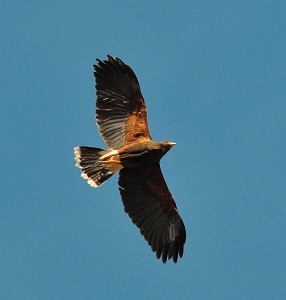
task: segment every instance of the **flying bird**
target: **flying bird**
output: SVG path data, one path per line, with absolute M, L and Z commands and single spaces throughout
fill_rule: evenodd
M 175 144 L 167 141 L 161 142 L 155 142 L 151 138 L 148 126 L 146 107 L 137 78 L 132 69 L 118 58 L 107 55 L 107 60 L 97 60 L 97 65 L 93 65 L 96 84 L 96 122 L 101 136 L 108 147 L 107 149 L 79 146 L 74 149 L 76 164 L 82 171 L 81 175 L 92 187 L 98 187 L 119 170 L 119 188 L 125 212 L 129 215 L 132 221 L 139 229 L 158 259 L 162 258 L 163 263 L 172 258 L 176 264 L 179 255 L 182 258 L 186 239 L 186 230 L 175 203 L 162 174 L 159 161 Z

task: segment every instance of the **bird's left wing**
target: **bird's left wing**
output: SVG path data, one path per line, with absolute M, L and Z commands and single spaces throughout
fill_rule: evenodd
M 140 232 L 151 247 L 153 252 L 155 252 L 158 259 L 162 256 L 162 261 L 165 263 L 167 259 L 173 258 L 173 262 L 177 262 L 178 255 L 182 258 L 184 246 L 186 239 L 186 232 L 184 224 L 179 214 L 174 200 L 166 184 L 161 171 L 159 163 L 158 164 L 135 168 L 125 168 L 120 171 L 119 183 L 121 195 L 125 211 L 129 216 L 134 224 L 140 229 Z

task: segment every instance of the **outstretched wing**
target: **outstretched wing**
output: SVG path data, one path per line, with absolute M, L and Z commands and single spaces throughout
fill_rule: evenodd
M 102 61 L 97 59 L 99 65 L 94 65 L 94 74 L 96 81 L 96 93 L 97 97 L 96 104 L 96 119 L 100 134 L 109 148 L 118 149 L 128 143 L 144 139 L 151 139 L 148 127 L 146 107 L 136 75 L 130 67 L 122 62 L 119 58 L 107 55 L 107 60 Z
M 167 259 L 173 258 L 173 262 L 177 262 L 178 256 L 182 257 L 184 246 L 186 239 L 186 232 L 184 224 L 177 210 L 176 205 L 163 177 L 159 163 L 158 164 L 137 168 L 125 168 L 120 171 L 119 183 L 121 195 L 125 211 L 129 216 L 134 224 L 140 229 L 140 232 L 151 247 L 153 252 L 155 252 L 158 259 L 162 256 L 162 261 L 165 263 Z

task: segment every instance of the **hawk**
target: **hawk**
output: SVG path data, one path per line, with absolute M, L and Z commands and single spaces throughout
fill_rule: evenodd
M 158 259 L 162 258 L 163 263 L 172 258 L 176 264 L 178 256 L 182 257 L 186 238 L 186 230 L 174 200 L 163 177 L 159 163 L 161 158 L 176 144 L 168 141 L 160 142 L 155 142 L 151 138 L 148 126 L 146 107 L 137 78 L 133 70 L 118 58 L 107 55 L 107 60 L 97 60 L 97 65 L 93 65 L 96 84 L 96 122 L 101 136 L 108 147 L 107 149 L 79 146 L 74 149 L 76 164 L 82 171 L 81 175 L 92 187 L 98 187 L 119 170 L 119 188 L 125 212 L 129 215 L 132 221 L 139 229 Z

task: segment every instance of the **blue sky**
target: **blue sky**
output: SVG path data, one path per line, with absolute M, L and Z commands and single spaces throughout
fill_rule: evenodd
M 286 299 L 286 156 L 286 44 L 285 1 L 226 1 L 7 1 L 2 3 L 0 11 L 1 65 L 0 71 L 1 133 L 0 250 L 0 299 L 261 299 Z M 154 140 L 169 140 L 178 143 L 162 160 L 163 173 L 176 202 L 187 229 L 187 240 L 184 256 L 175 266 L 171 260 L 165 265 L 157 259 L 123 210 L 118 190 L 116 175 L 98 189 L 91 188 L 80 176 L 80 171 L 75 166 L 73 147 L 80 145 L 104 147 L 95 124 L 94 113 L 95 91 L 92 65 L 97 57 L 104 60 L 106 53 L 119 57 L 133 68 L 138 77 L 147 106 L 150 131 Z

